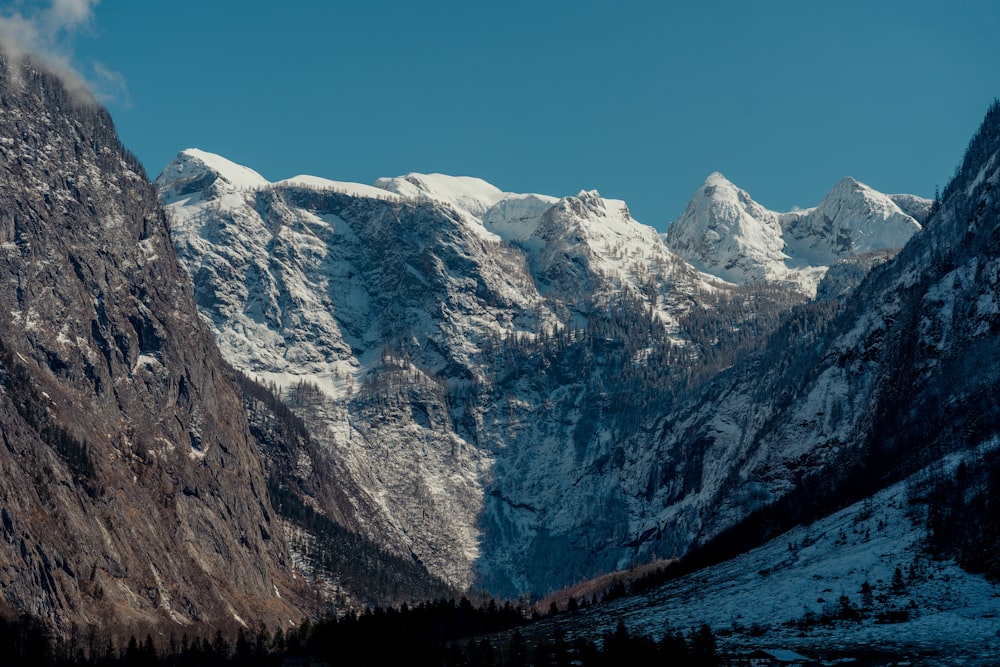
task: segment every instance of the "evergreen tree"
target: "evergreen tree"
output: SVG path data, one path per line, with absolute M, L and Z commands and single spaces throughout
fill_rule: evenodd
M 528 664 L 528 651 L 525 639 L 519 630 L 515 630 L 511 637 L 508 649 L 509 652 L 505 663 L 511 667 L 526 667 Z
M 894 571 L 891 583 L 891 589 L 894 594 L 901 594 L 905 592 L 906 588 L 906 584 L 900 567 L 898 565 Z
M 690 664 L 696 667 L 717 667 L 719 663 L 716 647 L 716 642 L 715 637 L 710 627 L 706 624 L 702 624 L 698 629 L 692 632 L 690 639 Z
M 874 606 L 874 596 L 872 588 L 869 582 L 865 580 L 862 585 L 860 591 L 862 602 L 862 608 L 865 610 L 871 610 Z

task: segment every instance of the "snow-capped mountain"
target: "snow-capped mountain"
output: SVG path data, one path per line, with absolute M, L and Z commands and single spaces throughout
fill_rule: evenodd
M 682 215 L 669 226 L 665 236 L 668 246 L 700 269 L 735 283 L 784 280 L 789 272 L 785 263 L 789 258 L 784 252 L 784 242 L 778 214 L 768 210 L 753 200 L 747 192 L 737 187 L 716 171 L 708 177 L 695 193 Z
M 349 523 L 396 550 L 416 558 L 458 586 L 483 585 L 500 594 L 542 589 L 617 566 L 628 550 L 616 536 L 609 547 L 569 568 L 555 568 L 552 531 L 577 530 L 578 517 L 596 512 L 607 499 L 599 496 L 577 510 L 563 506 L 574 484 L 601 467 L 629 412 L 634 423 L 718 360 L 719 348 L 735 356 L 797 299 L 783 291 L 737 296 L 732 286 L 701 273 L 669 251 L 656 231 L 633 220 L 625 204 L 590 191 L 567 197 L 506 193 L 476 178 L 415 174 L 378 181 L 375 187 L 301 176 L 274 184 L 220 157 L 192 149 L 182 152 L 156 181 L 171 218 L 175 245 L 194 282 L 199 305 L 228 361 L 250 375 L 279 386 L 325 443 L 340 480 L 362 492 Z M 716 320 L 743 323 L 743 338 L 721 344 Z M 597 541 L 626 526 L 601 520 L 587 540 Z M 321 388 L 321 403 L 297 400 L 302 381 Z M 735 310 L 727 302 L 755 302 L 773 315 Z M 615 341 L 627 330 L 631 339 L 624 347 Z M 578 354 L 591 366 L 572 367 Z
M 254 171 L 204 151 L 184 150 L 156 181 L 172 230 L 136 158 L 120 147 L 109 117 L 95 105 L 71 96 L 57 78 L 26 61 L 0 57 L 0 606 L 47 620 L 66 632 L 78 627 L 285 623 L 312 608 L 299 578 L 320 530 L 288 522 L 287 515 L 321 516 L 372 538 L 462 588 L 478 587 L 503 595 L 538 592 L 651 558 L 696 552 L 732 555 L 792 527 L 786 560 L 756 570 L 776 574 L 801 561 L 812 570 L 811 592 L 835 576 L 857 585 L 857 571 L 832 574 L 815 545 L 859 547 L 873 532 L 881 555 L 910 558 L 921 542 L 996 574 L 1000 370 L 1000 102 L 991 108 L 956 177 L 934 205 L 906 194 L 885 197 L 847 178 L 814 210 L 776 214 L 715 174 L 690 207 L 688 245 L 714 262 L 734 258 L 728 278 L 741 286 L 708 275 L 675 254 L 653 230 L 635 221 L 624 203 L 582 191 L 573 197 L 508 193 L 475 178 L 411 174 L 370 186 L 303 175 L 271 184 Z M 821 291 L 840 298 L 806 303 L 803 297 L 774 283 L 809 284 L 830 263 Z M 758 585 L 752 568 L 774 558 L 774 545 L 735 561 L 739 580 Z M 837 544 L 812 539 L 807 524 L 829 513 Z M 884 581 L 888 571 L 867 546 L 856 562 Z M 298 416 L 223 360 L 281 391 Z M 946 542 L 968 509 L 972 525 L 955 544 Z M 921 600 L 950 587 L 922 582 Z M 343 594 L 335 575 L 321 583 Z M 927 504 L 926 516 L 902 504 Z
M 651 558 L 676 556 L 708 544 L 744 547 L 881 491 L 919 469 L 966 471 L 947 457 L 971 461 L 990 480 L 984 461 L 1000 438 L 1000 411 L 995 400 L 1000 290 L 1000 105 L 994 105 L 942 200 L 897 256 L 884 249 L 930 206 L 908 195 L 885 198 L 847 179 L 815 210 L 771 215 L 714 174 L 706 201 L 690 208 L 715 220 L 714 236 L 738 229 L 729 252 L 772 262 L 779 239 L 786 269 L 798 260 L 837 260 L 826 289 L 842 298 L 811 302 L 767 280 L 737 285 L 707 275 L 673 253 L 656 232 L 632 219 L 626 204 L 586 191 L 570 197 L 506 193 L 478 179 L 414 174 L 369 186 L 302 175 L 272 184 L 252 170 L 193 148 L 180 154 L 156 181 L 172 230 L 136 160 L 119 145 L 106 112 L 70 98 L 50 74 L 0 59 L 4 137 L 0 144 L 0 250 L 4 251 L 0 402 L 4 441 L 0 551 L 11 566 L 0 573 L 4 604 L 59 624 L 245 623 L 248 616 L 284 623 L 307 607 L 297 576 L 318 535 L 283 522 L 281 511 L 313 512 L 358 531 L 462 588 L 479 587 L 504 595 L 538 592 Z M 231 364 L 281 391 L 301 421 L 224 364 L 210 334 Z M 982 492 L 955 484 L 956 508 Z M 926 518 L 936 535 L 944 533 L 939 512 Z
M 912 195 L 885 195 L 851 178 L 844 178 L 828 193 L 816 208 L 779 214 L 766 209 L 719 173 L 712 173 L 695 193 L 682 215 L 669 226 L 665 236 L 668 246 L 690 261 L 701 270 L 738 284 L 767 281 L 789 284 L 812 296 L 828 267 L 840 260 L 875 251 L 898 250 L 918 231 L 930 208 L 931 201 Z
M 920 227 L 896 202 L 923 216 L 923 201 L 911 196 L 886 197 L 848 178 L 840 182 L 815 210 L 780 214 L 766 210 L 718 174 L 713 174 L 665 239 L 632 218 L 625 203 L 585 191 L 569 197 L 507 193 L 479 179 L 432 174 L 380 179 L 374 187 L 304 176 L 273 183 L 223 158 L 192 149 L 182 152 L 156 181 L 170 216 L 179 255 L 194 280 L 198 302 L 227 359 L 239 369 L 278 386 L 324 443 L 336 479 L 359 492 L 353 509 L 335 508 L 344 521 L 461 587 L 479 586 L 504 595 L 551 588 L 645 559 L 679 555 L 799 488 L 804 478 L 843 464 L 844 443 L 858 440 L 852 426 L 833 427 L 829 421 L 865 413 L 866 375 L 818 386 L 820 404 L 785 416 L 804 379 L 786 375 L 811 369 L 839 303 L 812 303 L 778 329 L 781 318 L 837 264 L 823 294 L 844 296 Z M 670 250 L 671 242 L 699 255 L 697 269 Z M 739 360 L 770 337 L 772 347 L 744 363 Z M 719 262 L 728 267 L 727 283 L 708 274 Z M 801 432 L 824 414 L 820 435 Z M 727 366 L 726 378 L 700 385 Z
M 893 198 L 878 192 L 854 179 L 847 177 L 836 184 L 816 208 L 806 212 L 786 214 L 782 220 L 787 254 L 798 264 L 827 266 L 844 257 L 880 250 L 902 248 L 912 235 L 921 229 L 920 223 L 902 210 Z

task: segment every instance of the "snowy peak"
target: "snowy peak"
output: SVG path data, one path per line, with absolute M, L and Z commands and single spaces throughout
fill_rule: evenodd
M 881 193 L 851 177 L 843 177 L 829 192 L 816 210 L 821 211 L 828 208 L 836 208 L 846 206 L 851 207 L 852 212 L 857 211 L 872 214 L 890 215 L 902 211 L 890 196 Z M 851 222 L 845 218 L 844 223 Z
M 708 177 L 695 193 L 681 217 L 671 224 L 664 237 L 668 246 L 703 271 L 738 284 L 764 281 L 781 282 L 813 296 L 827 268 L 839 260 L 875 251 L 901 248 L 921 226 L 917 218 L 926 218 L 931 201 L 912 195 L 885 195 L 850 177 L 842 178 L 815 209 L 778 214 L 765 208 L 717 171 Z
M 633 219 L 626 203 L 621 200 L 603 198 L 597 190 L 582 190 L 575 196 L 563 197 L 551 209 L 559 214 L 555 217 L 582 229 L 590 239 L 595 240 L 613 236 L 624 238 L 637 237 L 653 238 L 647 233 L 649 229 Z
M 205 191 L 211 186 L 216 184 L 223 185 L 226 190 L 242 190 L 262 188 L 270 184 L 263 176 L 249 168 L 235 163 L 221 156 L 194 148 L 190 148 L 180 152 L 177 156 L 162 172 L 155 183 L 165 199 L 175 199 L 198 192 Z
M 747 192 L 737 187 L 720 173 L 714 171 L 696 191 L 681 217 L 670 225 L 665 236 L 667 245 L 702 270 L 735 283 L 756 282 L 776 278 L 774 267 L 781 267 L 785 259 L 778 216 L 754 201 Z
M 804 214 L 788 214 L 783 218 L 787 251 L 801 264 L 831 264 L 843 258 L 879 250 L 901 248 L 921 227 L 918 221 L 903 211 L 890 196 L 883 194 L 852 178 L 846 176 L 834 186 L 817 208 Z
M 746 222 L 748 218 L 758 222 L 768 222 L 774 214 L 755 201 L 746 191 L 738 187 L 719 172 L 714 172 L 708 176 L 691 201 L 699 208 L 706 207 L 717 218 L 723 221 L 738 222 Z
M 272 183 L 252 169 L 233 162 L 219 155 L 194 148 L 182 150 L 161 173 L 155 183 L 166 203 L 171 203 L 196 194 L 207 200 L 219 195 L 258 190 L 274 186 L 289 188 L 301 188 L 323 192 L 335 192 L 356 197 L 394 200 L 400 198 L 397 194 L 365 184 L 332 180 L 304 174 Z
M 429 174 L 410 173 L 404 176 L 377 179 L 374 187 L 403 196 L 443 202 L 466 211 L 478 217 L 505 197 L 505 193 L 495 186 L 479 178 L 460 176 L 451 176 L 437 173 Z
M 536 220 L 528 235 L 518 238 L 505 237 L 525 251 L 536 282 L 544 295 L 560 301 L 572 311 L 582 315 L 594 307 L 601 308 L 624 290 L 641 297 L 664 324 L 674 322 L 685 306 L 679 304 L 688 289 L 703 286 L 704 278 L 689 264 L 669 250 L 656 230 L 635 220 L 624 201 L 602 197 L 596 190 L 584 190 L 577 194 L 557 200 Z M 521 229 L 527 232 L 528 225 L 524 224 Z

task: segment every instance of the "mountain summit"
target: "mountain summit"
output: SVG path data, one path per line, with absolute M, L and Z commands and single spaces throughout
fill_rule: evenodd
M 681 217 L 670 225 L 664 237 L 668 246 L 702 270 L 734 283 L 785 279 L 788 273 L 785 262 L 790 258 L 785 254 L 779 215 L 766 209 L 752 199 L 748 193 L 733 184 L 720 173 L 714 171 L 696 191 Z
M 800 214 L 786 214 L 782 219 L 787 251 L 796 264 L 829 265 L 845 257 L 888 249 L 901 249 L 911 237 L 921 229 L 920 222 L 902 210 L 892 197 L 878 192 L 850 177 L 845 177 L 835 185 L 816 208 Z
M 785 213 L 772 212 L 755 202 L 747 192 L 735 186 L 719 173 L 712 173 L 695 193 L 682 215 L 668 227 L 665 237 L 667 245 L 705 272 L 738 284 L 766 281 L 788 284 L 812 297 L 828 267 L 839 261 L 877 251 L 898 251 L 920 228 L 932 202 L 912 195 L 885 195 L 849 177 L 839 181 L 816 208 Z

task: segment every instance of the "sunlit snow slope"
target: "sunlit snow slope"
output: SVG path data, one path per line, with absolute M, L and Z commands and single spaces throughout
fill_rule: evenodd
M 880 250 L 898 251 L 921 226 L 920 221 L 926 217 L 931 201 L 911 195 L 885 195 L 851 178 L 843 178 L 814 209 L 784 213 L 770 211 L 753 200 L 750 195 L 717 172 L 710 175 L 695 193 L 683 214 L 668 227 L 665 238 L 669 246 L 704 271 L 736 283 L 774 281 L 788 284 L 812 296 L 828 267 L 839 260 Z

